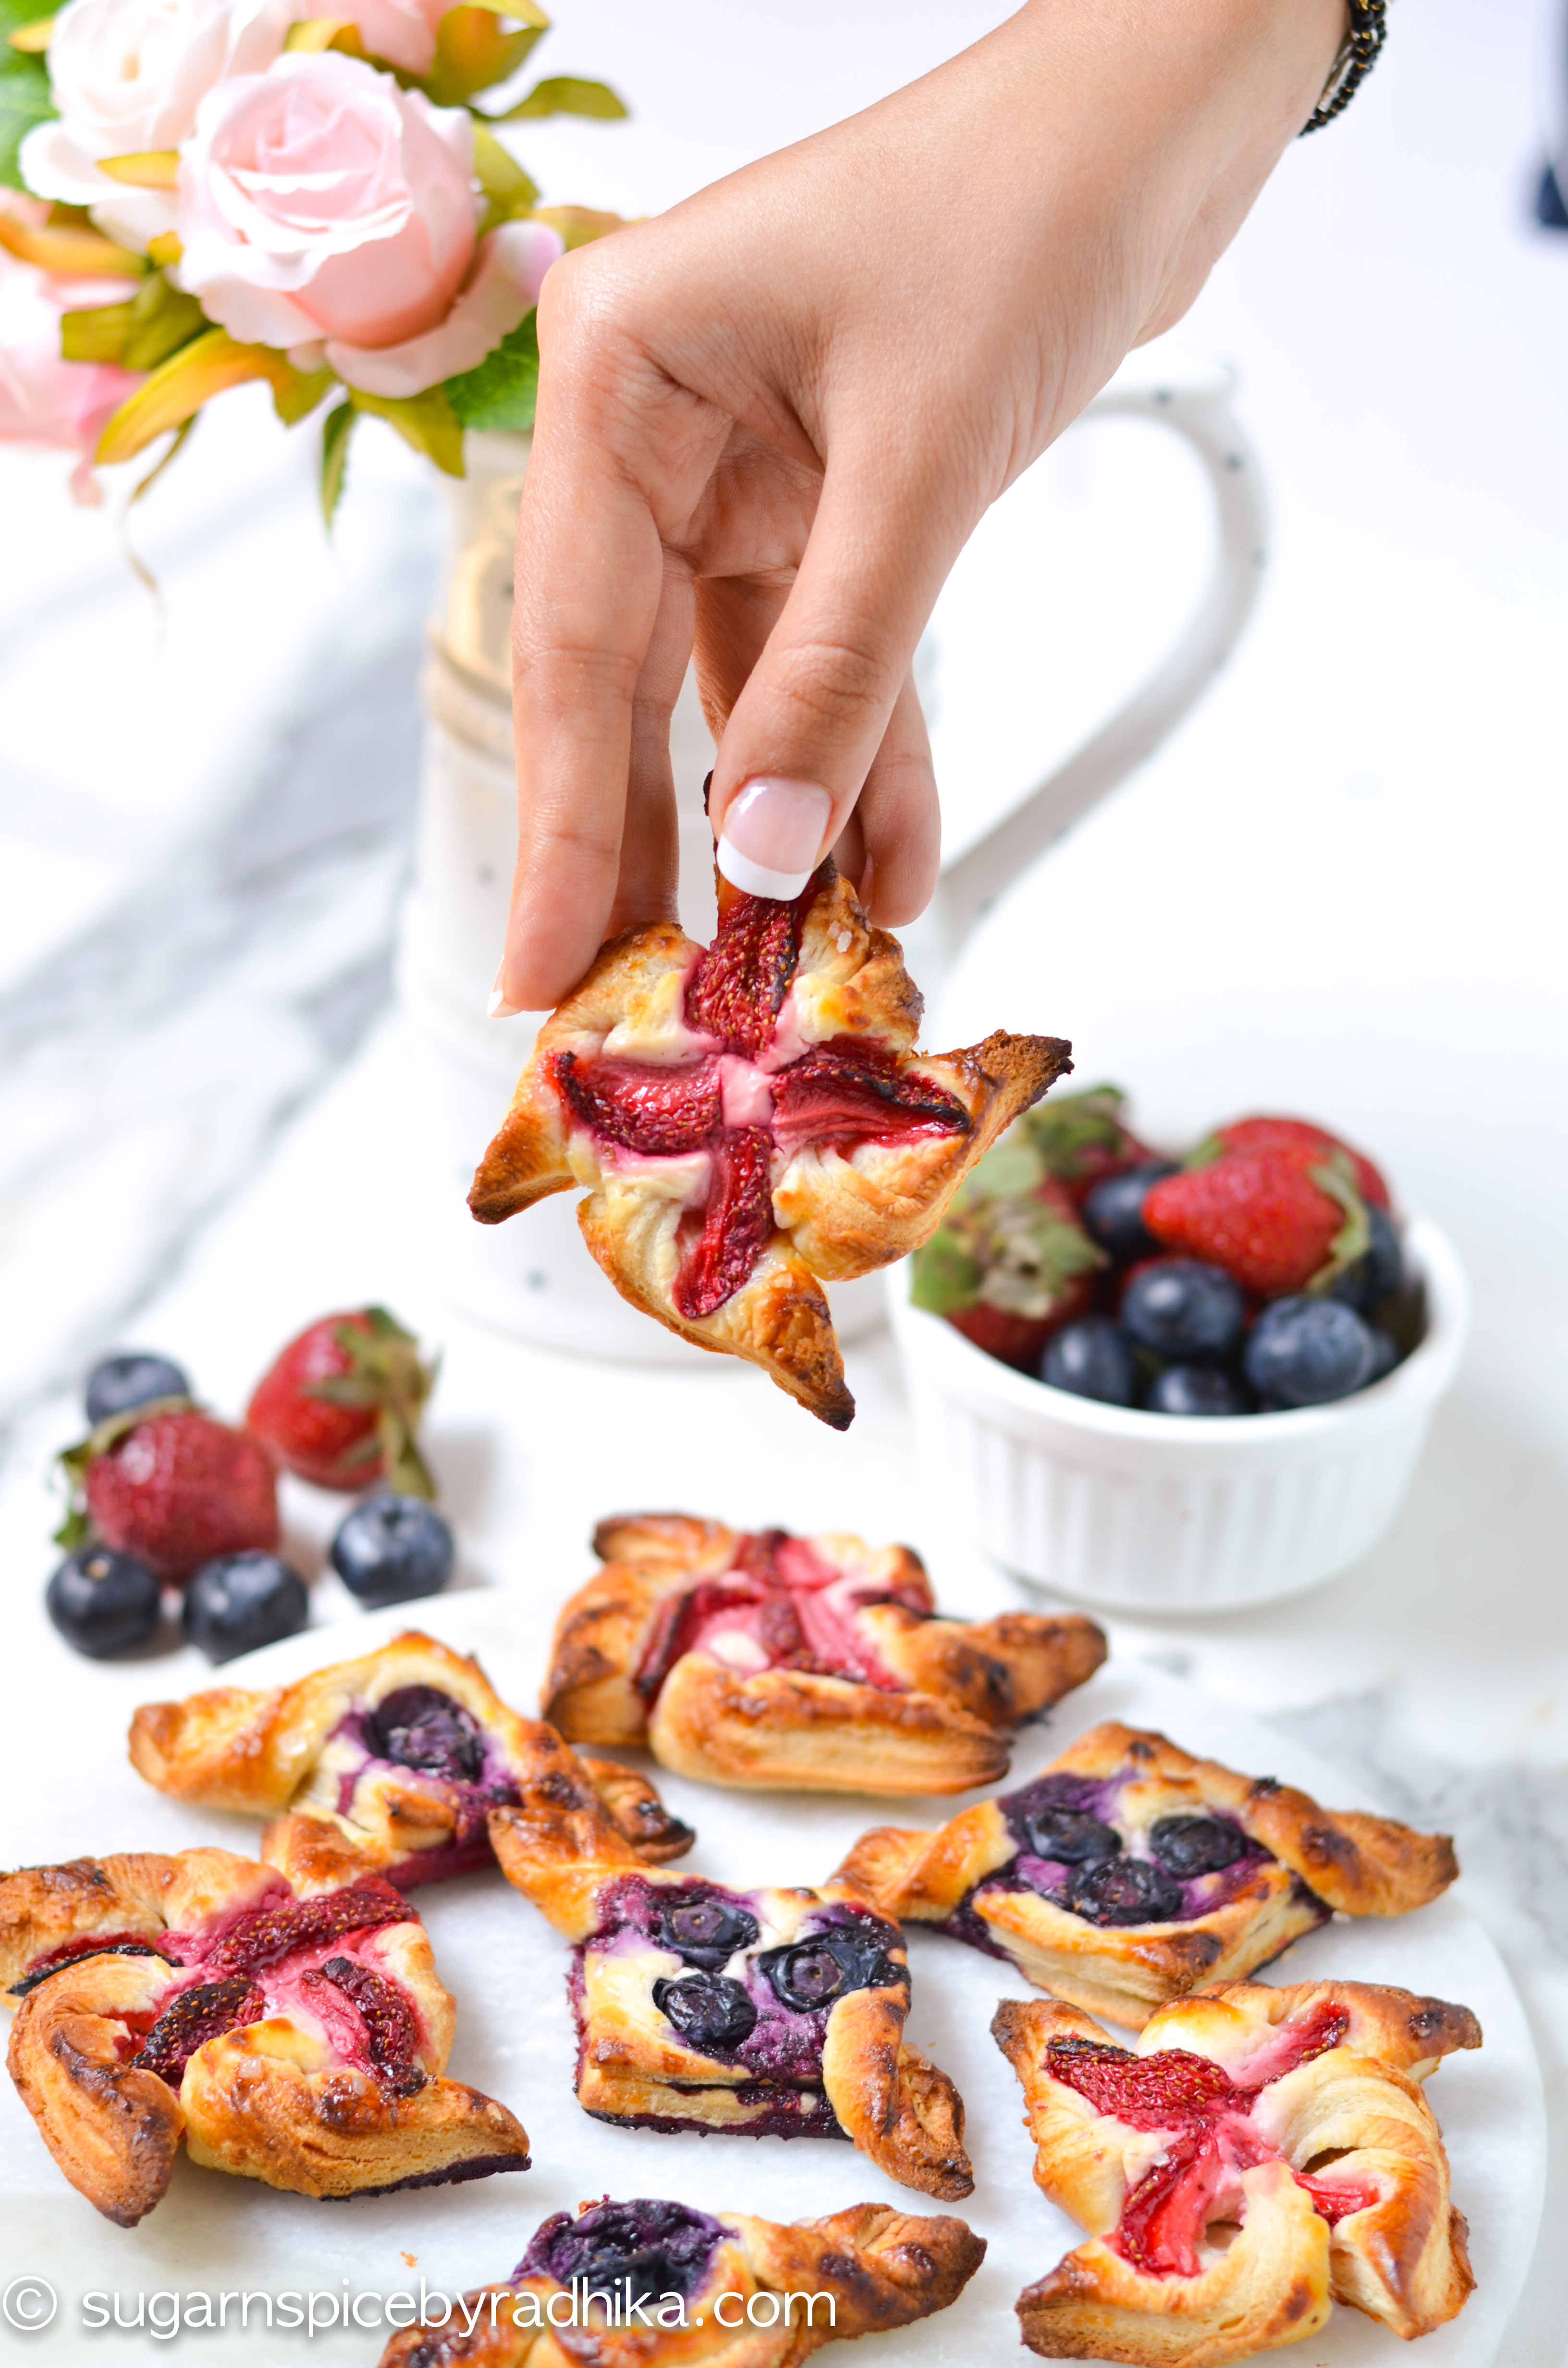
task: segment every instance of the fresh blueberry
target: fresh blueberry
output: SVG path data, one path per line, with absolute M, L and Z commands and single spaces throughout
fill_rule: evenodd
M 1348 1304 L 1365 1315 L 1399 1289 L 1403 1278 L 1403 1256 L 1399 1235 L 1387 1212 L 1369 1202 L 1367 1209 L 1370 1237 L 1368 1252 L 1330 1286 L 1328 1296 Z
M 1152 1185 L 1178 1171 L 1174 1162 L 1152 1160 L 1099 1181 L 1085 1197 L 1081 1212 L 1084 1224 L 1094 1240 L 1119 1265 L 1159 1255 L 1160 1246 L 1142 1223 L 1143 1201 Z
M 710 1971 L 719 1971 L 737 1952 L 752 1947 L 760 1930 L 753 1915 L 713 1897 L 677 1899 L 662 1907 L 659 1919 L 660 1940 L 691 1964 Z
M 1217 1368 L 1190 1364 L 1175 1364 L 1165 1369 L 1151 1384 L 1145 1403 L 1149 1410 L 1169 1415 L 1194 1417 L 1225 1417 L 1244 1415 L 1252 1410 L 1252 1399 L 1245 1387 L 1229 1373 Z
M 1222 1360 L 1238 1347 L 1245 1319 L 1245 1300 L 1239 1285 L 1223 1269 L 1201 1260 L 1172 1258 L 1147 1266 L 1131 1275 L 1122 1297 L 1119 1320 L 1134 1341 L 1159 1356 L 1177 1362 Z
M 454 1565 L 454 1543 L 451 1529 L 440 1513 L 421 1497 L 387 1492 L 367 1498 L 347 1515 L 329 1549 L 332 1564 L 351 1593 L 366 1606 L 375 1607 L 434 1594 L 445 1586 Z
M 1068 1893 L 1069 1904 L 1075 1912 L 1100 1926 L 1131 1926 L 1169 1920 L 1180 1913 L 1181 1889 L 1158 1864 L 1127 1856 L 1097 1861 L 1076 1872 Z
M 749 2037 L 756 2022 L 756 2008 L 741 1983 L 710 1971 L 698 1971 L 677 1979 L 658 1979 L 653 1986 L 653 2004 L 687 2043 L 698 2049 L 736 2049 Z
M 1244 1855 L 1247 1842 L 1239 1828 L 1221 1820 L 1193 1815 L 1179 1815 L 1158 1819 L 1151 1828 L 1149 1839 L 1153 1855 L 1166 1873 L 1179 1881 L 1224 1869 Z
M 1068 1864 L 1093 1862 L 1117 1854 L 1123 1845 L 1117 1831 L 1088 1813 L 1057 1805 L 1048 1805 L 1027 1816 L 1026 1828 L 1032 1852 L 1042 1859 Z
M 1358 1314 L 1340 1302 L 1298 1294 L 1279 1299 L 1264 1309 L 1249 1338 L 1244 1360 L 1245 1373 L 1266 1410 L 1285 1410 L 1336 1401 L 1364 1387 L 1372 1373 L 1375 1353 L 1371 1331 Z
M 1040 1378 L 1048 1384 L 1073 1394 L 1119 1406 L 1131 1405 L 1134 1383 L 1134 1367 L 1131 1345 L 1118 1326 L 1106 1316 L 1086 1316 L 1061 1327 L 1047 1343 L 1040 1365 Z
M 186 1589 L 183 1618 L 186 1635 L 212 1662 L 219 1663 L 295 1633 L 307 1625 L 309 1603 L 305 1583 L 297 1572 L 273 1554 L 253 1549 L 214 1558 L 200 1566 Z
M 159 1398 L 190 1395 L 190 1384 L 183 1371 L 167 1359 L 151 1352 L 119 1352 L 102 1360 L 90 1372 L 85 1389 L 85 1412 L 88 1424 L 95 1427 L 109 1417 Z
M 1402 1361 L 1403 1352 L 1394 1337 L 1382 1327 L 1373 1326 L 1369 1327 L 1373 1349 L 1373 1365 L 1368 1378 L 1369 1384 L 1383 1378 Z
M 79 1651 L 94 1658 L 111 1658 L 146 1642 L 157 1629 L 160 1613 L 161 1583 L 145 1565 L 128 1554 L 96 1544 L 73 1553 L 56 1569 L 46 1587 L 45 1604 L 49 1617 L 60 1634 Z

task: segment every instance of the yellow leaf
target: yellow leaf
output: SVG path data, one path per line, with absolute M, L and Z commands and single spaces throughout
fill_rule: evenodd
M 142 258 L 125 250 L 95 230 L 68 227 L 28 227 L 0 211 L 0 245 L 19 258 L 45 270 L 65 276 L 117 276 L 140 279 L 146 268 Z
M 354 19 L 322 16 L 297 22 L 290 27 L 284 40 L 285 52 L 313 53 L 325 51 L 342 31 L 354 27 Z
M 431 459 L 444 472 L 460 478 L 464 474 L 463 431 L 443 390 L 438 386 L 409 398 L 383 398 L 350 389 L 354 408 L 385 419 L 417 451 Z
M 158 152 L 133 153 L 99 160 L 98 168 L 111 178 L 124 185 L 143 189 L 174 190 L 177 186 L 179 158 L 176 149 Z
M 162 268 L 168 268 L 179 263 L 183 254 L 183 244 L 176 233 L 172 231 L 157 235 L 148 242 L 148 256 L 153 265 Z
M 500 120 L 542 120 L 564 114 L 597 120 L 624 120 L 630 113 L 623 101 L 608 85 L 578 77 L 562 76 L 544 79 L 517 104 L 506 111 Z
M 626 225 L 628 218 L 575 205 L 564 205 L 535 209 L 532 218 L 558 231 L 568 252 Z
M 121 364 L 126 340 L 135 324 L 135 308 L 132 301 L 66 312 L 61 314 L 61 356 L 67 361 Z
M 476 92 L 506 79 L 522 63 L 549 25 L 540 9 L 525 9 L 521 0 L 501 10 L 489 0 L 464 0 L 464 4 L 448 10 L 438 26 L 435 61 L 421 86 L 438 106 L 463 104 Z M 517 29 L 503 30 L 504 22 L 511 22 Z
M 216 394 L 249 381 L 262 378 L 270 381 L 278 411 L 302 401 L 305 391 L 323 381 L 312 399 L 318 400 L 332 374 L 325 371 L 306 377 L 293 369 L 283 353 L 259 345 L 240 345 L 221 329 L 210 329 L 174 354 L 112 415 L 102 434 L 96 457 L 100 463 L 111 464 L 128 460 L 161 434 L 182 425 Z
M 500 223 L 528 211 L 539 193 L 537 187 L 494 135 L 476 120 L 473 123 L 474 173 L 487 201 L 485 218 L 480 228 L 482 235 Z
M 25 54 L 41 54 L 48 50 L 54 25 L 54 18 L 49 17 L 16 28 L 8 36 L 9 47 Z

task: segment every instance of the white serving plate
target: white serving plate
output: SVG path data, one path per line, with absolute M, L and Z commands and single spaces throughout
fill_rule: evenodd
M 8 2339 L 19 2359 L 147 2364 L 170 2350 L 146 2334 L 84 2334 L 78 2310 L 82 2292 L 305 2290 L 391 2294 L 416 2280 L 452 2293 L 506 2275 L 542 2217 L 599 2195 L 671 2195 L 708 2210 L 744 2209 L 787 2220 L 876 2199 L 918 2213 L 943 2208 L 894 2185 L 846 2145 L 614 2131 L 585 2117 L 572 2094 L 565 1945 L 497 1873 L 469 1876 L 415 1895 L 460 2009 L 451 2073 L 505 2100 L 528 2128 L 535 2169 L 469 2186 L 324 2205 L 179 2163 L 169 2194 L 137 2231 L 117 2230 L 64 2185 L 8 2082 L 0 2083 L 0 2204 L 5 2280 L 25 2271 L 48 2277 L 60 2293 L 59 2315 L 46 2333 Z M 1545 2135 L 1540 2078 L 1520 2005 L 1490 1937 L 1452 1895 L 1406 1919 L 1329 1926 L 1295 1945 L 1266 1976 L 1285 1981 L 1335 1974 L 1397 1984 L 1471 2005 L 1487 2032 L 1484 2051 L 1446 2063 L 1432 2084 L 1460 2207 L 1468 2216 L 1478 2289 L 1458 2320 L 1423 2341 L 1420 2368 L 1488 2368 L 1529 2267 L 1544 2187 Z M 955 2078 L 965 2099 L 977 2190 L 960 2212 L 989 2241 L 985 2264 L 956 2306 L 915 2328 L 872 2341 L 888 2368 L 971 2368 L 977 2358 L 1020 2358 L 1014 2298 L 1075 2241 L 1074 2228 L 1035 2191 L 1017 2081 L 986 2031 L 998 1997 L 1030 1995 L 1019 1975 L 960 1944 L 913 1931 L 911 2037 Z M 664 1795 L 699 1832 L 692 1867 L 735 1884 L 821 1881 L 870 1823 L 935 1824 L 961 1804 L 733 1794 L 659 1774 Z M 1108 1715 L 1163 1728 L 1187 1747 L 1307 1787 L 1334 1806 L 1372 1806 L 1313 1756 L 1239 1710 L 1136 1665 L 1103 1673 L 1019 1742 L 1011 1782 L 1026 1780 L 1084 1728 Z M 450 1596 L 299 1636 L 228 1666 L 221 1679 L 255 1686 L 290 1679 L 417 1624 L 481 1658 L 503 1694 L 525 1710 L 536 1701 L 556 1598 L 516 1588 Z M 250 1850 L 257 1829 L 241 1819 L 189 1811 L 152 1793 L 108 1749 L 94 1750 L 16 1801 L 8 1842 L 26 1859 L 213 1841 Z M 279 2363 L 308 2357 L 328 2368 L 373 2368 L 386 2336 L 368 2329 L 299 2335 L 182 2334 L 177 2357 Z M 1327 2330 L 1298 2354 L 1302 2368 L 1392 2368 L 1409 2352 L 1370 2320 L 1337 2308 Z M 156 1668 L 103 1669 L 99 1718 L 157 1691 Z
M 1331 1405 L 1281 1413 L 1212 1418 L 1173 1417 L 1103 1404 L 1046 1385 L 984 1353 L 946 1321 L 910 1304 L 907 1263 L 889 1270 L 890 1320 L 903 1357 L 919 1434 L 964 1532 L 1006 1570 L 1076 1601 L 1157 1613 L 1221 1611 L 1290 1597 L 1332 1579 L 1372 1550 L 1393 1522 L 1408 1491 L 1437 1404 L 1454 1378 L 1468 1327 L 1469 1294 L 1459 1258 L 1431 1221 L 1414 1219 L 1404 1230 L 1408 1265 L 1426 1288 L 1427 1327 L 1416 1349 L 1381 1382 Z

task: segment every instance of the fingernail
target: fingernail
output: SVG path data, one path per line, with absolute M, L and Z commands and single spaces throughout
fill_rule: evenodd
M 498 965 L 487 1007 L 487 1016 L 492 1019 L 517 1016 L 521 1008 L 514 1005 L 506 999 L 504 984 L 505 955 Z
M 775 777 L 757 777 L 745 783 L 727 810 L 717 848 L 718 868 L 725 878 L 744 893 L 778 899 L 791 899 L 802 893 L 817 865 L 832 813 L 830 793 L 818 785 Z

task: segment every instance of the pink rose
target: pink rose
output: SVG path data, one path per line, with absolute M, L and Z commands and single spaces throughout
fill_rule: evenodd
M 195 133 L 181 150 L 176 225 L 184 247 L 176 279 L 237 340 L 322 353 L 345 381 L 367 392 L 407 395 L 475 365 L 527 313 L 561 242 L 540 223 L 507 223 L 479 243 L 481 199 L 472 177 L 472 124 L 464 109 L 443 109 L 358 61 L 331 52 L 283 54 L 265 74 L 234 76 L 210 91 L 198 107 Z
M 0 440 L 63 450 L 80 456 L 71 484 L 79 501 L 95 502 L 101 496 L 90 463 L 103 427 L 113 410 L 141 383 L 141 374 L 105 365 L 65 361 L 60 357 L 62 313 L 124 301 L 127 292 L 124 279 L 92 279 L 50 275 L 0 249 Z M 8 211 L 19 211 L 21 201 L 12 199 Z

